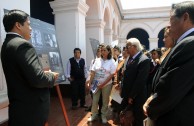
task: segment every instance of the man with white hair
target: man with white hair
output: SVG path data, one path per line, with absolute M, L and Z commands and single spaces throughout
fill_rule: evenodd
M 145 88 L 147 80 L 149 73 L 150 65 L 150 61 L 148 57 L 142 53 L 142 50 L 143 48 L 138 39 L 134 38 L 131 38 L 127 40 L 126 48 L 129 55 L 130 55 L 129 60 L 128 60 L 126 65 L 126 69 L 124 73 L 122 89 L 121 96 L 123 99 L 122 104 L 121 102 L 122 109 L 125 109 L 128 105 L 128 107 L 133 109 L 135 120 L 134 125 L 132 126 L 143 126 L 143 121 L 144 117 L 142 107 L 144 103 L 146 98 L 145 97 Z

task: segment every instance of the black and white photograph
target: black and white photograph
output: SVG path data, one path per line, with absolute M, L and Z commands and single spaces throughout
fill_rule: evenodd
M 39 54 L 38 56 L 41 63 L 43 69 L 45 70 L 49 70 L 50 69 L 49 56 L 46 54 Z
M 44 34 L 44 40 L 46 47 L 57 47 L 56 38 L 54 34 Z
M 60 66 L 59 53 L 57 52 L 49 52 L 50 61 L 51 65 L 52 63 L 51 68 L 52 66 L 51 70 L 54 69 L 54 70 L 61 69 L 59 68 Z
M 31 41 L 33 46 L 36 47 L 43 46 L 43 45 L 41 37 L 41 32 L 37 29 L 32 29 L 31 36 Z

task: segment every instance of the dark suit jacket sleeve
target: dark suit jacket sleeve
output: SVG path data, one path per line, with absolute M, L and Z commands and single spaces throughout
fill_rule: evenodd
M 147 78 L 149 74 L 150 66 L 150 60 L 148 59 L 143 59 L 138 65 L 138 70 L 137 75 L 133 84 L 133 86 L 131 90 L 131 92 L 130 92 L 128 97 L 131 98 L 135 99 L 136 96 L 140 93 L 141 93 L 142 90 L 144 90 L 145 85 L 147 82 Z
M 24 42 L 24 43 L 20 45 L 17 49 L 17 51 L 16 58 L 18 59 L 17 62 L 20 67 L 21 72 L 26 80 L 30 86 L 38 88 L 51 87 L 54 85 L 54 75 L 50 73 L 46 74 L 44 72 L 42 69 L 41 65 L 35 50 L 33 46 L 28 42 Z
M 156 119 L 160 116 L 161 116 L 175 108 L 177 104 L 181 104 L 183 109 L 188 109 L 190 108 L 185 108 L 183 107 L 184 103 L 180 103 L 188 94 L 193 89 L 194 85 L 194 76 L 193 71 L 194 59 L 194 55 L 193 51 L 194 47 L 194 43 L 193 41 L 187 44 L 183 44 L 178 48 L 176 49 L 169 60 L 169 64 L 167 68 L 164 69 L 166 69 L 166 73 L 161 76 L 157 84 L 156 85 L 155 91 L 156 97 L 151 101 L 147 110 L 149 118 Z M 194 99 L 189 99 L 192 100 Z

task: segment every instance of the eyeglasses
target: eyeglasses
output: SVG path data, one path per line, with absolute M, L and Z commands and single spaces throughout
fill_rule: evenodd
M 132 44 L 131 46 L 126 46 L 126 49 L 130 49 L 128 48 L 132 47 Z

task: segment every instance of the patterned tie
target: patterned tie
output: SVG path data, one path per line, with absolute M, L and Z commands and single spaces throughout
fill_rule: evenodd
M 131 57 L 129 57 L 127 64 L 128 66 L 133 60 L 133 58 Z

